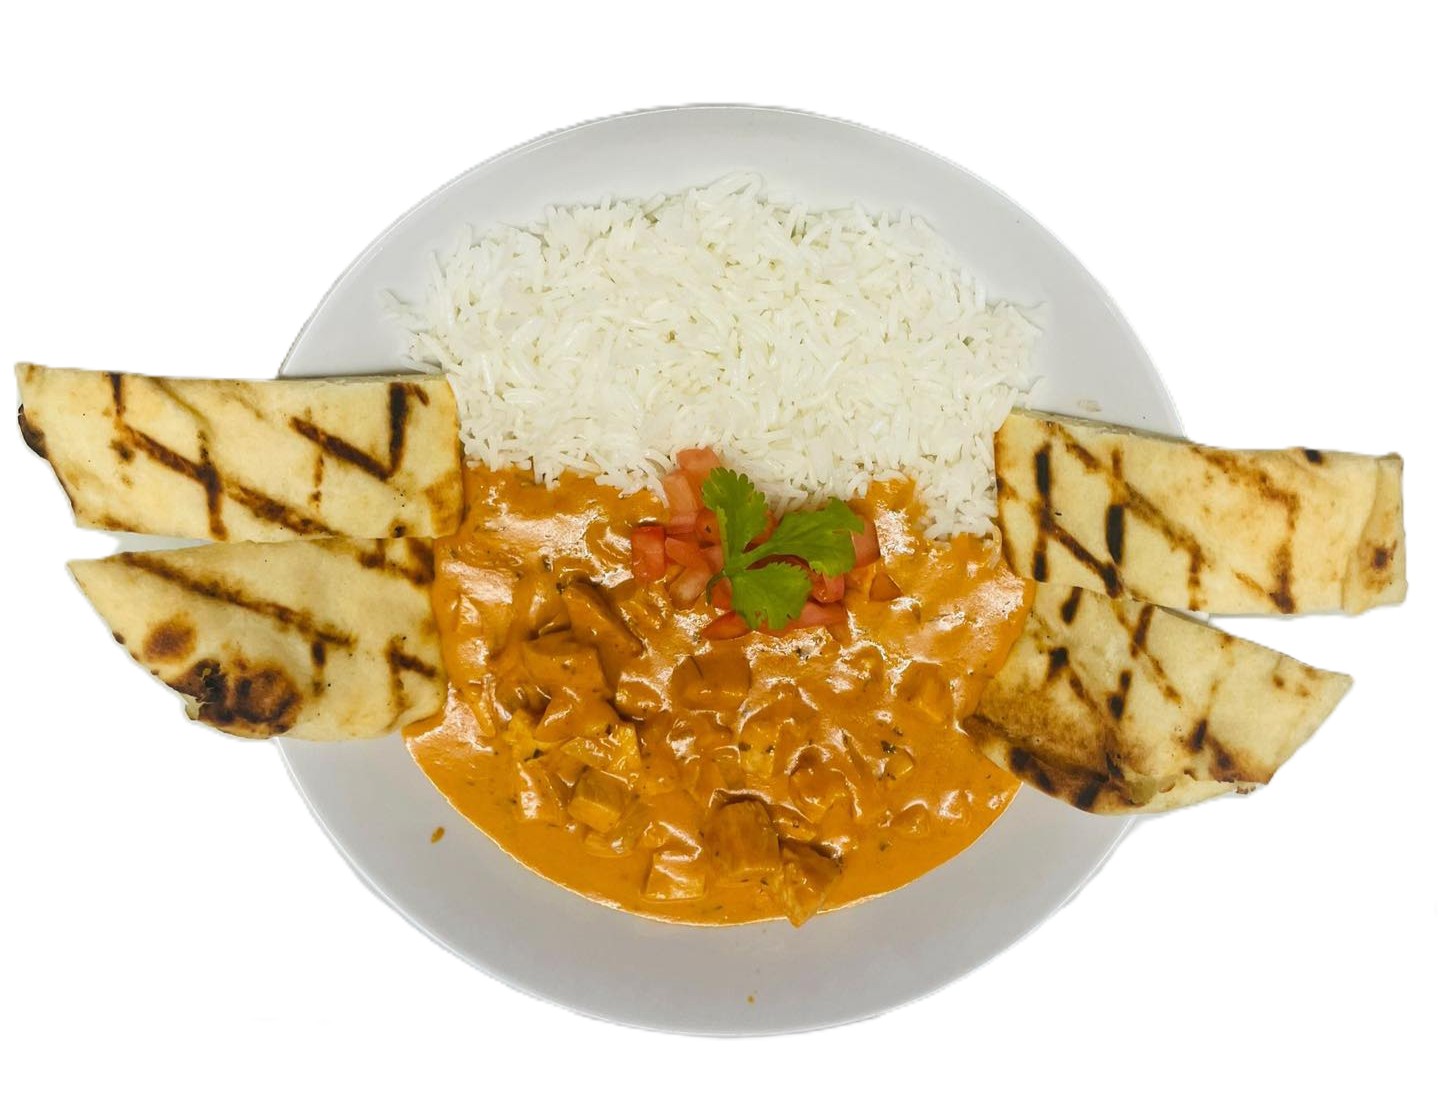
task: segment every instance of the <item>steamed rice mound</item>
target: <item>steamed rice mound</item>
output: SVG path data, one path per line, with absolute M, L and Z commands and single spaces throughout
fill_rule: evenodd
M 916 217 L 873 216 L 857 208 L 820 212 L 769 199 L 758 176 L 742 174 L 671 196 L 547 209 L 538 223 L 525 228 L 499 226 L 472 233 L 434 263 L 425 296 L 403 310 L 414 366 L 446 373 L 456 392 L 466 457 L 491 468 L 523 467 L 548 482 L 568 468 L 626 491 L 658 486 L 678 448 L 711 445 L 783 508 L 827 496 L 859 496 L 873 479 L 904 473 L 915 480 L 928 509 L 930 536 L 987 532 L 994 514 L 993 434 L 1030 383 L 1028 364 L 1034 328 L 1012 305 L 986 302 L 984 290 L 955 263 L 939 237 Z

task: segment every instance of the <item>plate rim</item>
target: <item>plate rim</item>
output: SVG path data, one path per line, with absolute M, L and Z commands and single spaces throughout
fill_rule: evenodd
M 647 116 L 739 112 L 808 119 L 859 131 L 909 148 L 977 184 L 1032 223 L 1091 285 L 1105 310 L 1145 365 L 1176 434 L 1183 433 L 1183 424 L 1170 391 L 1149 354 L 1107 288 L 1051 230 L 1003 190 L 951 158 L 897 134 L 842 117 L 789 107 L 739 102 L 696 102 L 659 105 L 598 116 L 555 128 L 500 150 L 454 174 L 387 223 L 335 277 L 298 329 L 278 368 L 279 378 L 312 375 L 289 370 L 295 354 L 342 287 L 379 253 L 397 230 L 468 177 L 587 130 Z M 710 1036 L 758 1036 L 816 1031 L 872 1018 L 930 997 L 988 965 L 1033 934 L 1076 898 L 1111 860 L 1119 846 L 1135 829 L 1138 818 L 1127 816 L 1088 871 L 1016 937 L 958 975 L 943 979 L 921 992 L 905 995 L 884 1006 L 836 1014 L 806 1026 L 689 1027 L 600 1012 L 546 993 L 452 944 L 404 907 L 358 861 L 318 809 L 287 752 L 287 741 L 273 741 L 288 778 L 317 825 L 358 879 L 392 911 L 448 953 L 502 985 L 585 1018 L 653 1032 Z M 1018 794 L 1038 794 L 1023 784 Z

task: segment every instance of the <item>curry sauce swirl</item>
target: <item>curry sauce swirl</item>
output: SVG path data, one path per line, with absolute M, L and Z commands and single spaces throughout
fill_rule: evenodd
M 433 596 L 451 688 L 444 712 L 405 731 L 412 756 L 454 807 L 520 862 L 548 879 L 597 901 L 656 918 L 700 924 L 735 923 L 785 916 L 794 921 L 897 888 L 965 849 L 1004 811 L 1019 784 L 976 752 L 958 724 L 974 708 L 985 680 L 998 669 L 1025 620 L 1031 586 L 1005 569 L 993 545 L 971 537 L 938 543 L 924 537 L 912 484 L 879 482 L 854 507 L 877 523 L 889 600 L 869 599 L 878 566 L 848 575 L 845 625 L 711 642 L 698 635 L 715 610 L 675 608 L 664 584 L 644 584 L 631 578 L 629 534 L 638 524 L 661 517 L 661 503 L 649 493 L 627 495 L 573 474 L 545 487 L 517 470 L 467 472 L 467 518 L 458 533 L 437 543 Z

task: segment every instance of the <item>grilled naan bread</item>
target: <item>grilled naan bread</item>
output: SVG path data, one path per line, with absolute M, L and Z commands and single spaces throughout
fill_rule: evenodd
M 136 661 L 185 697 L 191 717 L 240 736 L 343 740 L 381 736 L 441 708 L 447 690 L 428 587 L 433 579 L 433 553 L 429 541 L 328 539 L 282 543 L 217 544 L 177 550 L 123 553 L 101 560 L 71 562 L 70 569 L 88 598 Z
M 986 686 L 977 709 L 964 726 L 985 755 L 1026 782 L 1083 810 L 1108 814 L 1164 811 L 1232 791 L 1246 792 L 1263 783 L 1309 738 L 1350 687 L 1348 676 L 1322 671 L 1194 620 L 1156 607 L 1068 587 L 1040 584 L 1024 630 L 999 673 Z
M 1170 607 L 1227 614 L 1281 614 L 1338 611 L 1352 613 L 1404 599 L 1406 590 L 1400 459 L 1308 450 L 1230 451 L 1070 418 L 1016 411 L 995 437 L 999 524 L 1008 561 L 1017 572 L 1040 581 L 1129 596 Z
M 232 381 L 160 378 L 19 364 L 17 369 L 22 405 L 18 421 L 28 445 L 50 461 L 81 526 L 201 539 L 270 541 L 331 535 L 361 538 L 436 537 L 458 527 L 462 501 L 457 411 L 452 391 L 440 376 L 362 376 L 334 379 Z

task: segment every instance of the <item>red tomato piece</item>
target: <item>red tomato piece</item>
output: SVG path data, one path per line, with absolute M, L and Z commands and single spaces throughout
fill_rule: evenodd
M 694 522 L 694 529 L 697 536 L 703 543 L 719 544 L 721 541 L 719 529 L 718 518 L 715 512 L 706 506 L 698 512 Z
M 726 612 L 714 620 L 701 631 L 701 636 L 708 639 L 717 640 L 734 638 L 746 634 L 749 629 L 743 618 L 734 612 Z
M 700 547 L 695 542 L 671 536 L 665 539 L 664 550 L 668 558 L 689 570 L 702 570 L 708 573 L 712 572 L 710 565 Z
M 672 515 L 696 515 L 701 507 L 698 489 L 692 477 L 682 471 L 677 470 L 665 475 L 662 479 L 662 483 Z
M 702 545 L 700 549 L 709 569 L 717 574 L 724 566 L 724 554 L 722 548 L 717 545 Z
M 671 583 L 669 589 L 672 600 L 681 607 L 687 607 L 694 604 L 703 594 L 711 575 L 708 568 L 696 569 L 687 567 Z
M 702 483 L 712 469 L 720 466 L 722 462 L 713 449 L 707 447 L 682 450 L 675 456 L 679 469 L 697 479 L 697 483 Z
M 667 534 L 674 536 L 690 535 L 695 533 L 697 524 L 697 516 L 693 513 L 687 514 L 672 514 L 665 527 Z
M 710 589 L 710 602 L 713 606 L 726 612 L 731 611 L 733 591 L 729 578 L 717 581 Z
M 798 617 L 787 626 L 787 630 L 830 625 L 844 622 L 847 616 L 847 612 L 843 605 L 836 603 L 823 604 L 812 601 L 807 601 Z
M 811 596 L 814 601 L 822 603 L 832 603 L 840 601 L 844 596 L 846 585 L 844 575 L 826 575 L 811 571 L 812 587 Z
M 871 564 L 880 558 L 880 551 L 876 529 L 874 522 L 866 516 L 864 532 L 851 535 L 856 557 L 856 568 Z
M 664 527 L 657 524 L 647 524 L 633 529 L 631 536 L 632 554 L 631 559 L 632 573 L 637 580 L 651 582 L 663 580 L 668 566 L 665 550 L 666 535 Z

